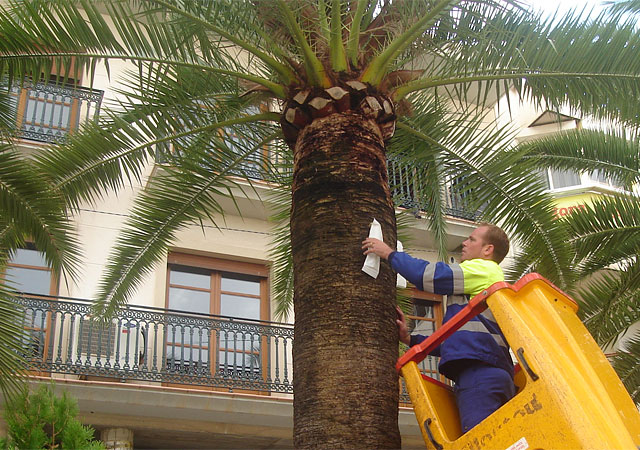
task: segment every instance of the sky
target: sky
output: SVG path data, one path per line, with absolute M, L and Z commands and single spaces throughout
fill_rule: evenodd
M 602 2 L 599 0 L 523 0 L 523 1 L 532 5 L 534 9 L 540 9 L 547 13 L 552 14 L 559 8 L 561 12 L 576 8 L 579 10 L 586 6 L 588 8 L 595 7 L 599 8 Z

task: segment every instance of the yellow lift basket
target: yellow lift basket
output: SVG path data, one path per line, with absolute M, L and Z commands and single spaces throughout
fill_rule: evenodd
M 466 307 L 423 342 L 413 347 L 398 360 L 397 367 L 404 379 L 427 448 L 438 450 L 460 449 L 469 450 L 492 449 L 520 450 L 533 449 L 566 450 L 587 449 L 640 449 L 640 414 L 617 375 L 596 343 L 576 315 L 578 308 L 575 302 L 539 274 L 529 274 L 513 285 L 503 282 L 497 283 L 473 298 Z M 461 433 L 460 422 L 452 388 L 421 374 L 417 364 L 444 340 L 469 320 L 487 308 L 491 310 L 518 360 L 515 381 L 518 391 L 515 397 L 465 434 Z

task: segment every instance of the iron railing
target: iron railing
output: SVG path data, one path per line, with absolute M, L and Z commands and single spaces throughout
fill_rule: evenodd
M 411 210 L 420 211 L 428 211 L 429 208 L 424 200 L 420 198 L 416 178 L 419 176 L 415 168 L 394 158 L 388 158 L 388 174 L 389 182 L 394 198 L 394 203 L 398 206 Z M 450 216 L 470 220 L 476 220 L 480 217 L 481 211 L 470 208 L 468 198 L 471 191 L 460 189 L 453 180 L 449 182 L 445 183 L 442 194 L 445 202 L 445 213 Z
M 77 86 L 63 84 L 40 82 L 35 82 L 27 78 L 22 84 L 13 84 L 10 89 L 12 100 L 16 113 L 16 137 L 29 140 L 48 143 L 63 143 L 69 135 L 76 130 L 82 121 L 97 120 L 103 96 L 103 91 Z
M 14 84 L 10 90 L 13 95 L 13 102 L 18 123 L 16 133 L 19 138 L 49 143 L 63 143 L 78 127 L 81 121 L 97 120 L 103 96 L 103 91 L 74 86 L 52 83 L 36 82 L 28 79 L 21 85 Z M 414 168 L 391 159 L 388 165 L 388 173 L 396 204 L 407 209 L 423 210 L 427 207 L 416 194 Z M 480 212 L 469 209 L 463 196 L 453 188 L 453 184 L 449 183 L 445 188 L 446 213 L 451 216 L 476 221 Z M 256 150 L 234 173 L 238 175 L 261 180 L 269 178 L 261 162 L 265 156 L 262 150 Z M 162 144 L 157 150 L 157 162 L 163 162 L 165 153 L 171 151 L 170 144 Z M 232 138 L 229 145 L 233 145 Z
M 143 381 L 165 385 L 207 386 L 231 392 L 248 391 L 264 394 L 293 394 L 292 348 L 293 342 L 293 325 L 168 310 L 153 307 L 131 306 L 119 310 L 113 319 L 105 323 L 93 319 L 90 301 L 60 297 L 21 295 L 14 300 L 22 312 L 25 332 L 22 342 L 22 355 L 26 361 L 28 370 L 41 374 L 64 374 L 77 375 L 79 379 L 131 381 Z M 437 377 L 438 358 L 429 356 L 418 365 L 427 375 Z M 409 405 L 410 400 L 403 383 L 400 402 Z
M 291 325 L 136 306 L 121 309 L 113 319 L 104 323 L 93 318 L 90 302 L 68 298 L 24 295 L 16 298 L 16 302 L 24 313 L 24 327 L 26 332 L 23 349 L 30 370 L 43 373 L 75 374 L 82 378 L 101 377 L 123 381 L 136 380 L 165 384 L 209 386 L 230 391 L 239 390 L 287 394 L 292 393 L 292 357 L 293 329 Z

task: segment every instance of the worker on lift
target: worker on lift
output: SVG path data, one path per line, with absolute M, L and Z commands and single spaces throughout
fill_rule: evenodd
M 464 434 L 512 398 L 516 391 L 513 379 L 514 373 L 513 364 L 507 343 L 490 310 L 486 310 L 468 322 L 440 345 L 432 354 L 440 357 L 439 372 L 455 382 L 454 392 Z M 385 243 L 375 238 L 368 238 L 363 241 L 364 255 L 373 253 L 390 262 L 392 268 L 421 290 L 447 296 L 447 306 L 444 318 L 445 323 L 462 309 L 471 298 L 496 282 L 505 280 L 499 264 L 509 251 L 509 240 L 505 232 L 495 225 L 482 222 L 463 243 L 460 264 L 434 263 L 412 257 L 406 253 L 394 251 Z M 429 336 L 409 335 L 403 312 L 398 309 L 398 338 L 407 345 L 412 346 L 421 342 Z

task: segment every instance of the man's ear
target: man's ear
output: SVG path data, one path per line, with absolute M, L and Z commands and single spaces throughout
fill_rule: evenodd
M 483 255 L 484 256 L 489 259 L 493 256 L 494 251 L 494 247 L 495 248 L 493 244 L 485 244 L 482 249 Z

